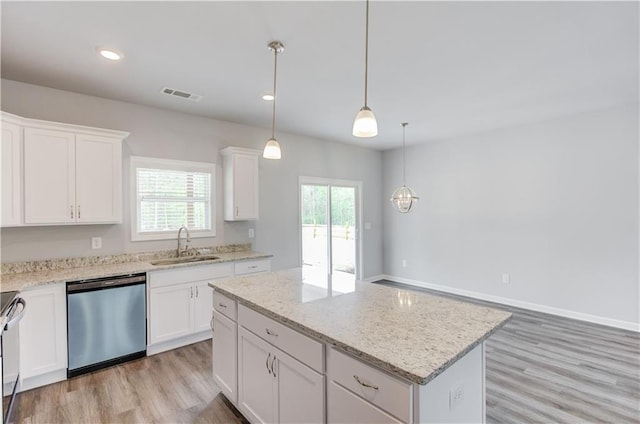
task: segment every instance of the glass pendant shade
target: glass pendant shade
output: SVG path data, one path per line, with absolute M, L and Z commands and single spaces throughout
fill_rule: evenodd
M 377 122 L 372 110 L 365 105 L 358 113 L 354 121 L 353 128 L 353 136 L 366 138 L 367 137 L 375 137 L 378 133 Z
M 419 199 L 414 191 L 410 188 L 404 185 L 394 191 L 392 196 L 390 200 L 395 208 L 402 213 L 408 213 L 417 202 Z
M 264 149 L 263 153 L 263 157 L 267 159 L 281 159 L 281 150 L 279 144 L 275 138 L 270 138 L 267 142 Z

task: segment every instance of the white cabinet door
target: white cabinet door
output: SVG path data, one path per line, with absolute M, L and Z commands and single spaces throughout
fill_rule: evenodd
M 193 303 L 192 296 L 194 295 L 193 284 L 187 283 L 149 289 L 149 337 L 148 344 L 150 345 L 190 334 L 192 333 L 193 323 Z
M 274 369 L 278 382 L 278 410 L 280 423 L 323 423 L 325 414 L 324 395 L 324 376 L 315 371 L 280 351 L 276 351 L 277 360 Z
M 24 379 L 67 368 L 67 344 L 66 287 L 64 283 L 59 283 L 22 291 L 21 295 L 26 301 L 26 309 L 24 317 L 19 323 L 20 361 L 21 377 Z
M 253 155 L 239 154 L 235 154 L 233 158 L 234 177 L 234 189 L 235 211 L 234 220 L 254 220 L 258 218 L 258 157 Z
M 1 226 L 14 226 L 21 225 L 22 219 L 21 213 L 22 209 L 21 205 L 22 199 L 21 193 L 22 169 L 22 156 L 21 152 L 22 146 L 22 135 L 20 126 L 3 120 L 1 131 L 1 211 Z
M 258 219 L 259 182 L 258 175 L 258 157 L 260 152 L 256 150 L 232 147 L 228 147 L 220 151 L 223 157 L 224 189 L 224 219 L 228 221 L 237 221 L 254 220 Z
M 210 330 L 211 312 L 213 301 L 213 289 L 208 286 L 209 280 L 203 281 L 193 283 L 194 291 L 194 330 L 196 332 Z
M 213 354 L 212 358 L 214 383 L 220 388 L 225 396 L 233 403 L 237 404 L 237 324 L 233 321 L 218 312 L 213 310 L 213 339 L 212 344 Z
M 77 222 L 82 223 L 112 223 L 121 222 L 122 218 L 121 143 L 119 139 L 81 134 L 77 134 L 76 139 L 75 161 L 76 167 L 76 188 Z
M 75 134 L 68 132 L 40 129 L 24 128 L 24 220 L 26 224 L 53 223 L 75 223 L 76 212 L 75 207 Z
M 253 423 L 272 423 L 277 422 L 277 381 L 270 369 L 275 361 L 271 352 L 272 346 L 242 327 L 238 327 L 238 403 L 240 411 Z

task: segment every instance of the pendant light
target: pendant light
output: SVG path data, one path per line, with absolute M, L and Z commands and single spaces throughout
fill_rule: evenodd
M 353 126 L 353 136 L 363 138 L 373 137 L 377 135 L 378 131 L 376 119 L 373 113 L 367 104 L 368 94 L 368 45 L 369 23 L 369 0 L 366 0 L 366 14 L 365 37 L 365 58 L 364 91 L 364 105 L 357 114 Z
M 403 185 L 394 191 L 390 200 L 395 208 L 402 213 L 408 213 L 417 202 L 419 198 L 417 197 L 415 192 L 410 188 L 406 186 L 406 167 L 405 144 L 405 129 L 408 123 L 402 123 L 403 133 L 403 146 L 402 150 L 403 158 Z
M 263 153 L 263 157 L 267 159 L 281 159 L 281 151 L 280 146 L 275 137 L 276 111 L 276 103 L 277 99 L 276 92 L 277 70 L 277 56 L 284 51 L 284 45 L 279 41 L 273 41 L 268 44 L 268 48 L 274 53 L 274 66 L 273 89 L 272 122 L 272 130 L 271 137 L 266 144 Z

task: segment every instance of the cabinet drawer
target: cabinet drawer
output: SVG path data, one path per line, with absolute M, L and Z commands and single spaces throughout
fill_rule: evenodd
M 412 385 L 408 382 L 400 380 L 359 360 L 345 354 L 331 347 L 327 353 L 327 366 L 329 379 L 334 381 L 361 397 L 405 422 L 409 422 L 411 417 Z
M 265 272 L 270 272 L 270 259 L 265 259 L 263 260 L 259 260 L 239 262 L 235 262 L 235 275 L 241 275 L 254 273 Z
M 234 300 L 222 294 L 214 289 L 213 296 L 213 308 L 218 312 L 224 315 L 234 321 L 236 321 L 237 313 L 237 302 Z
M 402 423 L 400 421 L 368 402 L 332 381 L 328 385 L 328 399 L 327 403 L 328 411 L 328 423 L 364 423 L 369 424 L 378 423 L 382 424 L 393 423 Z
M 238 323 L 263 339 L 319 372 L 323 374 L 323 354 L 324 348 L 323 344 L 308 337 L 299 332 L 271 319 L 241 304 L 238 307 Z
M 201 281 L 233 276 L 233 265 L 230 263 L 223 264 L 203 265 L 192 266 L 173 269 L 153 271 L 148 273 L 148 283 L 152 288 L 181 283 Z

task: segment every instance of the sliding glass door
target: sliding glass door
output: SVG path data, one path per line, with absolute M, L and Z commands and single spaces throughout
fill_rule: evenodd
M 360 205 L 360 190 L 361 183 L 354 181 L 334 180 L 300 177 L 300 208 L 301 262 L 306 274 L 311 274 L 319 276 L 331 275 L 334 285 L 340 281 L 351 283 L 360 277 L 359 215 Z

